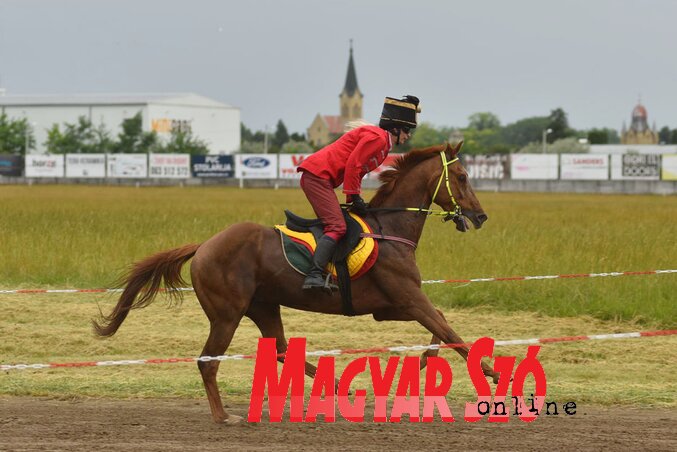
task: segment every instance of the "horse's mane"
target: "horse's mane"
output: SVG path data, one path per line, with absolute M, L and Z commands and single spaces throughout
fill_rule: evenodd
M 369 203 L 369 207 L 380 207 L 387 197 L 392 191 L 398 180 L 408 173 L 412 169 L 422 162 L 436 155 L 440 152 L 446 149 L 447 145 L 443 144 L 426 148 L 413 150 L 403 155 L 394 162 L 393 168 L 383 172 L 378 176 L 381 184 L 377 192 Z

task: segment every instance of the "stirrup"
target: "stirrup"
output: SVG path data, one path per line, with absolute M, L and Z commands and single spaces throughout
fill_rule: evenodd
M 334 291 L 338 290 L 338 286 L 330 282 L 330 277 L 329 273 L 324 280 L 321 275 L 315 275 L 309 274 L 304 281 L 302 288 L 304 290 L 321 289 L 326 292 L 330 294 Z

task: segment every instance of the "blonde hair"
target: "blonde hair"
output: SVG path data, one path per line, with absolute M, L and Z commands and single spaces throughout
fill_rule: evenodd
M 364 126 L 372 126 L 375 124 L 372 124 L 363 119 L 359 119 L 351 121 L 350 121 L 345 124 L 344 128 L 344 132 L 348 132 L 357 128 Z

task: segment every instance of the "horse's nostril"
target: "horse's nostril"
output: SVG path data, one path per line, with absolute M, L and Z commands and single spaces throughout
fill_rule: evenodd
M 488 217 L 486 214 L 481 214 L 477 216 L 477 217 L 480 222 L 481 223 L 485 223 L 483 222 L 487 221 Z

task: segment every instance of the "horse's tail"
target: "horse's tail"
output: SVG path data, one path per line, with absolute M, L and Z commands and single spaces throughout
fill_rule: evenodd
M 194 256 L 200 244 L 190 244 L 182 247 L 158 253 L 142 260 L 134 264 L 129 272 L 123 279 L 122 285 L 124 289 L 113 311 L 108 316 L 101 314 L 99 321 L 93 320 L 93 325 L 95 333 L 100 336 L 111 336 L 116 333 L 131 309 L 143 308 L 147 306 L 153 301 L 159 290 L 163 278 L 170 297 L 181 299 L 182 293 L 179 289 L 186 284 L 181 275 L 181 267 Z

